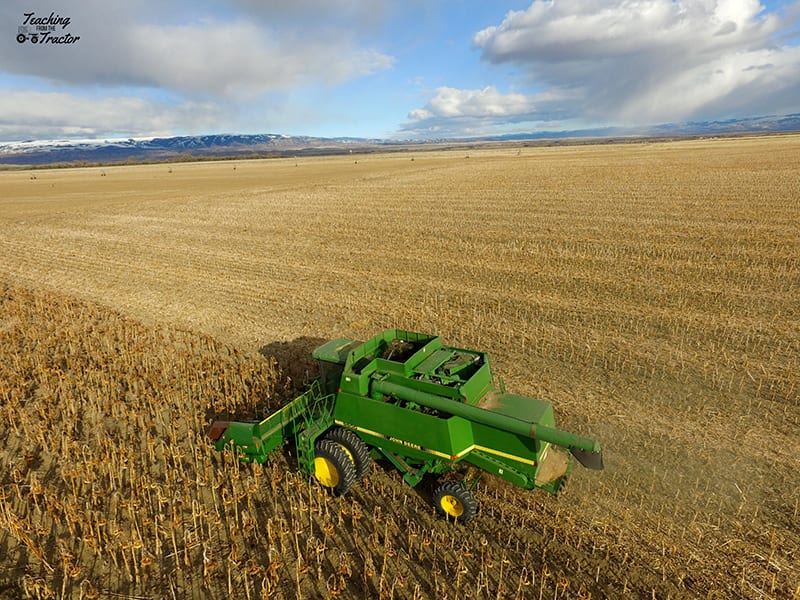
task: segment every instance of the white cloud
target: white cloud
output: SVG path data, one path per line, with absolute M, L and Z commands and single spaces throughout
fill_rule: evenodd
M 456 120 L 469 116 L 471 125 L 497 126 L 524 117 L 539 124 L 558 122 L 562 124 L 635 125 L 702 119 L 795 112 L 800 104 L 800 50 L 794 46 L 780 46 L 776 41 L 782 27 L 777 15 L 766 13 L 757 0 L 534 0 L 526 10 L 509 12 L 500 24 L 486 28 L 473 35 L 473 42 L 488 63 L 510 65 L 519 68 L 517 87 L 537 89 L 536 95 L 512 94 L 499 103 L 490 101 L 496 89 L 472 90 L 436 89 L 436 95 L 424 107 L 410 112 L 406 131 L 417 132 L 457 129 Z M 504 112 L 511 118 L 504 121 L 493 117 Z
M 779 23 L 773 15 L 761 15 L 762 8 L 757 0 L 614 0 L 602 2 L 595 0 L 569 0 L 549 1 L 535 0 L 526 11 L 511 11 L 500 25 L 487 28 L 475 34 L 473 41 L 483 52 L 483 58 L 495 63 L 516 62 L 526 65 L 547 64 L 585 60 L 595 63 L 601 59 L 639 56 L 641 52 L 678 50 L 692 60 L 701 60 L 700 55 L 708 52 L 719 53 L 727 49 L 767 43 Z
M 531 115 L 535 110 L 532 100 L 527 96 L 520 94 L 500 94 L 494 86 L 488 86 L 482 89 L 470 90 L 463 90 L 446 87 L 438 87 L 436 96 L 428 102 L 425 108 L 413 111 L 408 116 L 413 119 L 426 119 L 434 117 L 500 117 L 524 115 Z
M 214 104 L 186 102 L 173 106 L 136 97 L 125 96 L 94 98 L 59 92 L 8 91 L 0 95 L 0 140 L 43 139 L 59 139 L 65 137 L 85 137 L 89 138 L 118 137 L 121 133 L 140 136 L 156 135 L 204 126 L 211 127 L 220 120 L 220 108 Z
M 125 42 L 130 60 L 125 67 L 132 80 L 159 87 L 184 92 L 199 92 L 236 98 L 244 98 L 266 92 L 290 89 L 297 86 L 317 83 L 333 85 L 392 66 L 392 58 L 374 51 L 355 47 L 345 39 L 316 38 L 304 39 L 263 29 L 249 22 L 232 23 L 211 23 L 175 26 L 140 26 L 133 29 Z
M 424 107 L 412 111 L 408 114 L 409 122 L 404 127 L 404 131 L 413 135 L 424 136 L 448 136 L 483 135 L 504 124 L 532 121 L 537 119 L 537 100 L 550 101 L 546 96 L 535 97 L 517 93 L 502 94 L 493 86 L 488 86 L 481 89 L 459 89 L 448 87 L 437 87 L 436 94 Z

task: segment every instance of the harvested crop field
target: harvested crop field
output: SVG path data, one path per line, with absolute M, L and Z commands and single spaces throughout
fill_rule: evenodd
M 0 440 L 0 597 L 129 598 L 792 598 L 800 594 L 800 136 L 537 148 L 510 147 L 340 157 L 0 172 Z M 278 451 L 266 466 L 238 465 L 209 446 L 204 431 L 215 416 L 259 418 L 292 398 L 313 370 L 309 351 L 329 337 L 364 338 L 393 327 L 440 334 L 450 345 L 487 350 L 510 391 L 553 401 L 559 426 L 603 442 L 606 470 L 577 469 L 560 497 L 515 489 L 486 476 L 476 490 L 481 512 L 464 527 L 438 520 L 431 507 L 429 485 L 413 490 L 382 464 L 343 498 L 332 497 L 294 471 L 292 455 Z

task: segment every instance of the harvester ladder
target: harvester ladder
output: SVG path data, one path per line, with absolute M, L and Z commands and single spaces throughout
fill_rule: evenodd
M 298 467 L 301 472 L 310 475 L 314 472 L 315 444 L 317 438 L 333 425 L 333 395 L 323 395 L 318 381 L 314 381 L 308 391 L 296 400 L 297 404 L 295 420 L 295 439 Z

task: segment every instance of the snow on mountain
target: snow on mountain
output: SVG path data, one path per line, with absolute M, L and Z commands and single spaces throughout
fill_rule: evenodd
M 8 164 L 99 163 L 115 163 L 133 161 L 162 161 L 186 158 L 286 155 L 302 153 L 343 152 L 355 146 L 372 147 L 383 142 L 353 138 L 320 138 L 279 134 L 212 134 L 214 135 L 109 139 L 82 139 L 42 141 L 36 140 L 0 142 L 0 164 Z
M 4 142 L 0 142 L 0 154 L 12 154 L 38 152 L 45 152 L 53 150 L 68 148 L 93 149 L 99 148 L 104 146 L 121 147 L 133 147 L 139 143 L 146 142 L 154 138 L 131 138 L 129 139 L 80 139 L 58 140 L 33 140 Z

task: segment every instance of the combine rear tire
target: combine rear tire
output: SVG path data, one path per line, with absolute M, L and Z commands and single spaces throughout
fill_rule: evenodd
M 338 443 L 344 448 L 355 467 L 355 472 L 356 480 L 361 480 L 369 472 L 371 464 L 370 450 L 367 446 L 356 433 L 343 427 L 334 427 L 324 435 L 324 439 L 328 439 Z
M 315 445 L 314 476 L 322 485 L 332 490 L 335 495 L 342 495 L 348 492 L 355 482 L 355 468 L 344 447 L 332 440 L 326 439 L 319 439 Z
M 434 502 L 438 513 L 447 518 L 452 518 L 460 523 L 466 523 L 474 517 L 477 511 L 478 505 L 472 493 L 460 481 L 446 481 L 437 488 L 434 495 Z

